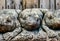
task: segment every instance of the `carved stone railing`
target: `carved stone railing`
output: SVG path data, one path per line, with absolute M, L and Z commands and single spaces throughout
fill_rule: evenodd
M 8 9 L 0 10 L 0 41 L 60 41 L 60 15 L 59 17 L 60 13 L 60 10 L 52 11 L 45 9 L 34 8 L 32 9 L 26 9 L 22 11 L 20 10 Z

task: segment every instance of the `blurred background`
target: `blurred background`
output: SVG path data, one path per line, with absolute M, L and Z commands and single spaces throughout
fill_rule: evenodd
M 48 9 L 55 10 L 60 9 L 60 0 L 0 0 L 0 9 L 18 9 L 23 10 L 27 8 L 39 8 Z

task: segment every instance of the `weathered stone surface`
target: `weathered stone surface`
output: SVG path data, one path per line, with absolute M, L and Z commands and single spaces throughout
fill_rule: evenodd
M 40 7 L 40 11 L 44 14 L 50 10 L 47 9 L 41 9 Z
M 34 7 L 33 9 L 26 9 L 26 10 L 20 11 L 20 10 L 15 10 L 13 9 L 11 10 L 11 9 L 8 10 L 7 8 L 6 10 L 0 10 L 0 25 L 1 26 L 0 29 L 2 29 L 2 30 L 0 30 L 0 41 L 60 41 L 60 31 L 55 31 L 56 30 L 50 29 L 50 26 L 52 26 L 52 28 L 54 27 L 54 29 L 57 27 L 59 28 L 58 24 L 55 25 L 52 25 L 55 24 L 55 21 L 56 23 L 60 23 L 59 20 L 60 20 L 60 16 L 59 15 L 60 15 L 60 10 L 57 10 L 56 12 L 52 12 L 46 9 L 35 9 Z M 20 20 L 18 21 L 18 19 Z M 51 22 L 52 19 L 52 22 Z M 17 18 L 19 18 L 17 19 Z M 19 23 L 19 22 L 21 22 Z M 37 28 L 39 28 L 37 29 Z M 19 16 L 18 15 L 19 15 Z M 44 16 L 45 15 L 45 16 Z M 57 19 L 57 20 L 56 19 Z M 37 25 L 36 25 L 37 24 Z M 56 25 L 57 25 L 57 26 Z M 7 27 L 6 27 L 7 26 Z M 12 27 L 13 26 L 13 27 Z M 13 28 L 13 29 L 12 29 Z M 5 33 L 4 32 L 5 32 Z
M 34 30 L 38 28 L 39 28 L 40 25 L 42 20 L 43 15 L 41 11 L 38 9 L 26 9 L 24 10 L 23 10 L 19 16 L 19 19 L 22 26 L 23 27 L 28 30 Z
M 3 34 L 4 39 L 8 41 L 12 41 L 10 40 L 12 39 L 18 35 L 20 32 L 21 34 L 21 27 L 19 27 L 17 28 L 11 32 L 6 32 L 8 33 Z
M 0 34 L 0 41 L 4 41 L 3 36 L 4 35 Z
M 44 16 L 42 24 L 43 28 L 47 34 L 49 38 L 50 37 L 57 37 L 57 35 L 55 31 L 51 29 L 50 28 L 48 25 L 52 25 L 53 24 L 51 20 L 55 17 L 52 16 L 53 12 L 49 11 L 47 12 L 46 12 L 45 16 Z M 54 22 L 54 21 L 53 20 L 53 22 Z
M 14 10 L 18 13 L 16 14 L 20 14 L 21 10 L 17 9 L 19 10 Z
M 24 30 L 23 32 L 22 32 L 10 41 L 40 41 L 40 39 L 44 40 L 45 39 L 46 40 L 47 35 L 43 30 L 37 31 L 32 31 L 32 32 Z
M 56 11 L 54 12 L 47 12 L 45 15 L 45 16 L 44 20 L 47 26 L 53 29 L 60 29 L 60 11 Z
M 15 10 L 11 9 L 13 10 L 9 9 L 3 9 L 5 10 L 0 10 L 0 32 L 3 32 L 1 33 L 11 31 L 18 27 L 20 24 L 17 19 L 18 15 Z

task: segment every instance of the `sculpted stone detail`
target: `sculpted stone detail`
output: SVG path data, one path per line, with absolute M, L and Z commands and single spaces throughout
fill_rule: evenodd
M 24 12 L 23 10 L 19 16 L 19 19 L 22 26 L 23 27 L 28 30 L 33 30 L 39 28 L 40 25 L 42 20 L 43 15 L 41 11 L 38 9 L 25 9 Z
M 18 20 L 17 21 L 18 14 L 14 11 L 16 10 L 10 10 L 6 9 L 8 10 L 0 10 L 0 32 L 6 32 L 11 31 L 18 27 L 20 24 L 18 22 L 17 24 Z
M 45 22 L 47 26 L 53 29 L 57 29 L 55 30 L 60 29 L 60 10 L 56 11 L 54 13 L 52 12 L 47 12 L 45 15 Z
M 55 12 L 47 10 L 48 9 L 44 9 L 35 8 L 31 9 L 26 9 L 22 11 L 20 10 L 9 9 L 8 11 L 8 9 L 0 10 L 0 41 L 60 41 L 60 30 L 58 31 L 52 29 L 58 29 L 56 28 L 60 29 L 59 26 L 60 28 L 60 15 L 59 17 L 60 13 L 60 10 L 55 11 Z M 51 29 L 50 30 L 50 28 L 51 28 Z

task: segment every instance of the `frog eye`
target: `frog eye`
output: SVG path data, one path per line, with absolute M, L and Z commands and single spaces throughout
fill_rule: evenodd
M 29 16 L 31 16 L 30 14 Z
M 25 20 L 26 20 L 26 17 L 22 18 Z
M 51 19 L 54 17 L 51 16 L 47 18 Z
M 37 21 L 41 20 L 39 19 L 38 17 Z
M 7 18 L 6 23 L 11 22 L 11 19 Z
M 11 20 L 7 19 L 7 22 L 11 22 Z

